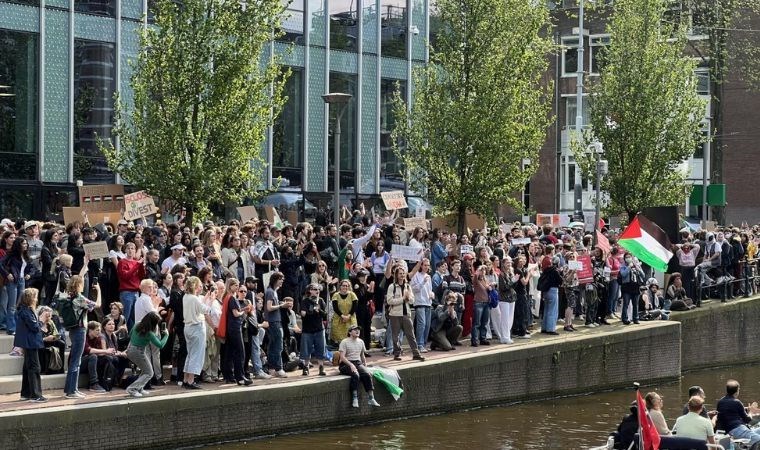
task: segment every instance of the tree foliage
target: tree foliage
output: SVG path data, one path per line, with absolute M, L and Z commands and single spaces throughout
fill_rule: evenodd
M 494 205 L 507 203 L 520 207 L 512 196 L 521 190 L 535 171 L 535 163 L 525 170 L 521 169 L 523 158 L 536 162 L 550 122 L 551 86 L 542 79 L 548 67 L 547 55 L 552 45 L 546 34 L 549 28 L 548 13 L 542 2 L 527 2 L 523 0 L 437 0 L 437 21 L 440 27 L 428 66 L 416 69 L 413 74 L 414 100 L 409 110 L 397 93 L 393 111 L 398 120 L 394 135 L 395 150 L 407 170 L 406 179 L 415 190 L 428 190 L 437 213 L 456 212 L 462 230 L 467 209 L 485 216 L 491 216 Z
M 586 145 L 596 138 L 604 145 L 604 157 L 608 162 L 609 173 L 602 179 L 601 189 L 609 194 L 609 203 L 606 208 L 609 214 L 627 213 L 630 218 L 646 207 L 681 204 L 687 195 L 686 173 L 681 166 L 693 153 L 701 138 L 700 123 L 705 114 L 705 103 L 696 92 L 695 61 L 685 53 L 686 40 L 684 28 L 679 24 L 672 26 L 662 21 L 668 0 L 616 0 L 608 29 L 612 40 L 603 55 L 603 64 L 599 79 L 589 86 L 593 101 L 590 130 L 573 146 L 576 159 L 584 172 L 591 179 L 595 178 L 594 156 L 585 152 Z
M 262 150 L 266 129 L 283 104 L 281 93 L 284 81 L 276 60 L 268 58 L 266 51 L 283 9 L 280 0 L 256 0 L 245 3 L 229 0 L 159 0 L 154 4 L 155 24 L 141 33 L 141 48 L 130 83 L 134 93 L 134 107 L 128 111 L 122 101 L 117 102 L 117 135 L 122 145 L 118 152 L 110 143 L 100 143 L 110 167 L 128 182 L 156 196 L 183 204 L 187 211 L 187 221 L 191 222 L 196 212 L 203 214 L 210 204 L 241 201 L 261 186 L 265 167 Z

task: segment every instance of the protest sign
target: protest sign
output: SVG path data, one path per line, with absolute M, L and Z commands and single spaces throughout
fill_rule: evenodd
M 578 269 L 576 273 L 579 283 L 586 284 L 593 281 L 593 268 L 591 260 L 590 255 L 587 254 L 583 255 L 578 255 L 576 262 L 582 264 L 582 269 Z
M 517 238 L 511 240 L 512 245 L 528 245 L 531 243 L 531 239 L 529 238 Z
M 109 254 L 107 243 L 104 241 L 98 241 L 96 242 L 88 243 L 83 245 L 84 252 L 89 258 L 91 260 L 102 258 L 108 258 Z
M 408 230 L 412 230 L 418 227 L 426 230 L 428 228 L 428 224 L 427 220 L 423 218 L 419 218 L 415 217 L 415 218 L 403 218 L 404 223 L 404 227 Z
M 462 255 L 473 252 L 473 246 L 471 245 L 461 245 L 460 248 L 460 255 Z
M 595 215 L 591 214 L 588 214 L 584 216 L 584 230 L 587 232 L 593 232 L 595 227 Z
M 541 226 L 547 225 L 551 225 L 556 228 L 560 226 L 560 214 L 536 214 L 536 225 Z
M 88 185 L 79 187 L 79 207 L 87 213 L 96 212 L 119 212 L 124 210 L 124 185 L 110 184 L 108 185 Z
M 140 191 L 133 193 L 124 195 L 125 211 L 124 218 L 129 221 L 133 221 L 151 215 L 156 214 L 158 210 L 155 205 L 153 198 L 144 191 Z
M 253 206 L 242 206 L 237 208 L 237 210 L 242 222 L 244 223 L 253 220 L 258 219 L 258 214 L 256 208 Z
M 293 226 L 295 226 L 298 222 L 298 212 L 296 211 L 290 210 L 286 212 L 286 219 L 289 224 Z
M 389 210 L 403 209 L 408 207 L 405 196 L 403 191 L 391 191 L 387 192 L 381 192 L 381 197 L 384 203 L 385 208 Z
M 419 206 L 419 207 L 416 208 L 415 213 L 415 217 L 418 218 L 423 218 L 423 220 L 426 216 L 426 211 L 424 207 Z
M 578 261 L 568 261 L 567 263 L 568 269 L 577 271 L 582 270 L 583 270 L 583 263 L 582 263 Z
M 271 206 L 267 205 L 264 207 L 267 218 L 271 225 L 277 226 L 278 228 L 282 228 L 284 225 L 281 219 L 277 210 Z
M 84 223 L 86 219 L 92 226 L 101 223 L 116 223 L 111 221 L 111 219 L 117 219 L 121 216 L 121 212 L 117 211 L 111 212 L 98 212 L 86 213 L 86 216 L 82 215 L 83 211 L 80 207 L 63 207 L 62 210 L 64 223 L 67 225 L 76 222 Z
M 415 247 L 399 245 L 394 244 L 391 249 L 391 254 L 392 258 L 397 259 L 408 261 L 419 261 L 424 255 L 424 247 Z

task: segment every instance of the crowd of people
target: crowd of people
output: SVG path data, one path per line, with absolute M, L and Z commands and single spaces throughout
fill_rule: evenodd
M 86 373 L 91 393 L 100 393 L 121 386 L 133 397 L 148 395 L 151 387 L 173 381 L 188 389 L 201 389 L 203 383 L 226 382 L 249 386 L 255 378 L 285 377 L 299 369 L 304 376 L 317 366 L 319 376 L 325 376 L 325 364 L 337 365 L 341 374 L 352 376 L 351 389 L 355 401 L 360 381 L 370 394 L 369 404 L 376 405 L 366 364 L 370 348 L 379 347 L 396 360 L 402 360 L 404 340 L 413 360 L 424 361 L 427 351 L 450 351 L 468 341 L 472 347 L 512 343 L 514 339 L 530 339 L 534 333 L 553 335 L 575 332 L 581 324 L 593 329 L 619 317 L 625 325 L 668 318 L 670 311 L 700 307 L 703 296 L 713 294 L 724 300 L 753 291 L 753 283 L 734 280 L 745 278 L 758 250 L 758 228 L 728 228 L 716 233 L 683 231 L 662 286 L 650 269 L 617 244 L 616 231 L 603 230 L 610 248 L 594 246 L 593 237 L 580 229 L 513 223 L 458 235 L 444 230 L 406 229 L 394 222 L 395 215 L 369 216 L 358 211 L 341 225 L 314 226 L 306 222 L 279 227 L 266 221 L 232 222 L 223 226 L 209 222 L 196 226 L 159 222 L 151 227 L 122 220 L 115 224 L 72 223 L 65 225 L 3 219 L 0 225 L 0 327 L 17 338 L 14 354 L 25 357 L 23 398 L 42 400 L 38 373 L 61 373 L 68 358 L 65 394 L 69 398 L 84 398 L 78 387 L 79 371 Z M 576 259 L 590 255 L 594 277 L 579 280 Z M 99 241 L 107 242 L 108 257 L 90 258 L 84 245 Z M 394 257 L 394 245 L 419 249 L 416 259 L 402 260 Z M 164 380 L 164 365 L 171 365 L 171 379 Z

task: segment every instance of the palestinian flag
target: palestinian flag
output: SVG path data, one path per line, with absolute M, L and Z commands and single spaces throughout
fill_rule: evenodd
M 667 270 L 668 263 L 674 254 L 670 251 L 671 244 L 667 235 L 661 228 L 641 214 L 638 214 L 619 238 L 618 243 L 639 259 L 657 271 L 664 272 Z

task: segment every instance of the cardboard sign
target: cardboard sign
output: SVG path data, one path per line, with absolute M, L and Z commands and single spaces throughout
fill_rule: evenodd
M 714 221 L 705 221 L 705 228 L 707 231 L 714 232 L 716 229 L 716 222 Z
M 408 230 L 412 230 L 418 227 L 426 230 L 428 228 L 428 224 L 427 220 L 423 218 L 419 218 L 415 217 L 415 218 L 403 218 L 404 223 L 404 227 Z
M 512 245 L 528 245 L 531 243 L 531 239 L 529 238 L 517 238 L 511 240 Z
M 103 212 L 122 211 L 125 207 L 124 185 L 110 184 L 108 185 L 88 185 L 79 187 L 79 207 L 87 213 L 96 212 Z
M 125 211 L 124 218 L 129 221 L 133 221 L 151 215 L 156 214 L 158 210 L 155 205 L 153 198 L 144 191 L 140 191 L 133 193 L 124 195 Z
M 92 226 L 101 223 L 116 223 L 111 221 L 121 217 L 121 211 L 112 211 L 110 212 L 97 212 L 87 213 L 87 218 Z M 85 218 L 82 214 L 82 209 L 78 207 L 64 207 L 62 208 L 64 224 L 67 225 L 76 222 L 85 223 Z
M 591 214 L 589 214 L 584 216 L 584 230 L 587 232 L 592 232 L 594 231 L 595 223 L 595 215 Z
M 397 259 L 408 261 L 418 261 L 423 258 L 425 249 L 422 247 L 415 247 L 399 245 L 394 244 L 391 249 L 391 257 Z
M 96 242 L 88 243 L 83 245 L 85 253 L 89 258 L 91 260 L 102 258 L 108 258 L 109 254 L 107 243 L 104 241 L 98 241 Z
M 536 214 L 536 225 L 541 226 L 550 225 L 556 228 L 560 227 L 560 214 Z
M 469 253 L 473 253 L 473 246 L 471 245 L 461 245 L 460 248 L 460 255 L 463 255 Z
M 582 269 L 578 269 L 576 273 L 578 280 L 580 284 L 585 284 L 589 283 L 593 281 L 593 267 L 590 255 L 587 254 L 583 255 L 578 255 L 576 262 L 582 264 Z
M 381 192 L 381 196 L 384 203 L 385 208 L 389 210 L 394 210 L 406 208 L 408 207 L 405 196 L 403 191 L 390 191 L 388 192 Z
M 418 207 L 415 211 L 415 217 L 418 218 L 422 218 L 422 219 L 426 218 L 426 209 L 423 207 Z
M 297 225 L 298 221 L 298 213 L 299 212 L 290 210 L 286 212 L 286 219 L 289 224 L 295 227 Z
M 267 205 L 264 208 L 267 219 L 271 224 L 276 226 L 281 229 L 284 225 L 281 219 L 277 210 L 271 206 Z
M 244 206 L 240 207 L 237 207 L 237 210 L 242 222 L 244 223 L 249 221 L 258 219 L 258 214 L 256 208 L 253 206 Z

